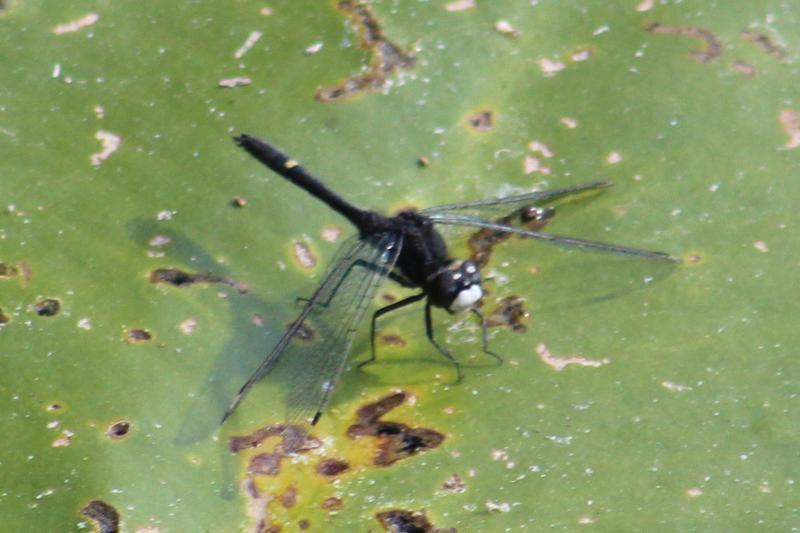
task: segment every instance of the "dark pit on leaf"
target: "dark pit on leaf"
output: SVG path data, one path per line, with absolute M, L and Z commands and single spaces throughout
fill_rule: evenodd
M 387 510 L 376 514 L 376 518 L 385 530 L 395 533 L 426 533 L 435 531 L 432 524 L 428 520 L 424 513 L 397 509 Z
M 494 119 L 491 111 L 486 110 L 477 113 L 469 117 L 467 121 L 470 126 L 474 129 L 482 132 L 491 130 L 494 126 Z
M 145 342 L 151 340 L 152 336 L 147 330 L 138 328 L 128 330 L 126 334 L 126 340 L 130 343 L 138 343 Z
M 96 524 L 98 533 L 117 533 L 119 530 L 119 524 L 120 518 L 119 514 L 114 507 L 100 500 L 93 500 L 81 509 L 81 514 L 93 520 Z
M 60 309 L 60 304 L 58 300 L 50 298 L 47 298 L 35 303 L 33 307 L 38 316 L 47 317 L 51 317 L 57 315 Z
M 107 436 L 113 439 L 120 439 L 126 436 L 129 432 L 131 428 L 131 424 L 127 421 L 122 421 L 114 422 L 106 431 Z

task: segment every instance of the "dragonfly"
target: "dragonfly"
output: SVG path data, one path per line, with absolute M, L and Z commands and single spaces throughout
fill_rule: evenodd
M 286 402 L 288 423 L 316 425 L 329 401 L 346 363 L 357 332 L 379 286 L 387 279 L 418 292 L 373 311 L 371 323 L 371 356 L 359 366 L 375 361 L 375 337 L 378 320 L 387 314 L 423 300 L 426 338 L 455 369 L 458 382 L 464 377 L 461 365 L 446 346 L 435 338 L 431 309 L 440 308 L 451 314 L 468 311 L 476 315 L 482 328 L 483 351 L 501 362 L 502 358 L 488 349 L 487 321 L 478 307 L 484 294 L 480 269 L 485 262 L 477 259 L 458 260 L 451 258 L 439 226 L 457 226 L 475 229 L 498 241 L 509 235 L 518 235 L 562 246 L 600 251 L 661 261 L 678 262 L 671 254 L 541 232 L 554 210 L 537 206 L 573 195 L 607 188 L 611 183 L 596 181 L 568 187 L 422 209 L 405 209 L 392 216 L 354 206 L 278 149 L 254 136 L 243 134 L 233 138 L 239 146 L 271 170 L 305 191 L 347 219 L 358 233 L 343 242 L 318 287 L 310 297 L 302 299 L 302 310 L 238 392 L 222 418 L 222 424 L 231 416 L 252 388 L 284 361 L 289 365 Z M 490 220 L 480 215 L 497 210 L 527 214 L 533 225 L 512 226 L 511 216 Z

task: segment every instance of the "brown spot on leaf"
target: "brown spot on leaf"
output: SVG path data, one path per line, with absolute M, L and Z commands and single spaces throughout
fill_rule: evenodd
M 60 309 L 60 303 L 58 300 L 51 298 L 45 298 L 33 304 L 33 308 L 38 316 L 47 317 L 51 317 L 57 315 Z
M 310 528 L 311 524 L 309 520 L 305 519 L 301 519 L 298 523 L 298 528 L 301 530 L 307 530 Z
M 340 498 L 334 497 L 329 497 L 322 502 L 321 507 L 328 511 L 337 511 L 342 509 L 344 505 L 344 501 Z
M 125 338 L 126 342 L 130 344 L 134 344 L 143 343 L 148 341 L 152 339 L 151 333 L 145 329 L 137 328 L 126 330 Z
M 248 474 L 274 476 L 278 474 L 280 470 L 280 463 L 283 455 L 278 453 L 263 453 L 252 457 L 248 466 Z
M 241 208 L 245 206 L 247 202 L 246 201 L 243 197 L 237 195 L 232 198 L 231 202 L 231 206 L 238 208 Z
M 280 502 L 283 507 L 288 509 L 294 507 L 297 501 L 297 496 L 298 492 L 297 488 L 293 487 L 288 487 L 283 493 L 280 497 Z
M 131 424 L 127 421 L 123 420 L 114 423 L 109 426 L 105 433 L 108 437 L 112 439 L 117 440 L 121 439 L 127 436 L 131 428 Z
M 401 423 L 391 422 L 380 420 L 384 415 L 404 402 L 407 397 L 405 393 L 400 392 L 385 397 L 378 401 L 364 406 L 359 409 L 357 415 L 358 422 L 348 428 L 348 436 L 355 438 L 370 436 L 378 438 L 378 451 L 373 461 L 376 466 L 388 466 L 400 460 L 440 446 L 445 439 L 444 435 L 431 429 L 423 428 L 413 428 Z
M 486 327 L 509 326 L 513 332 L 525 332 L 527 328 L 523 321 L 529 317 L 525 304 L 525 300 L 521 297 L 512 295 L 502 298 L 496 308 L 485 316 Z
M 0 325 L 8 324 L 7 323 L 11 321 L 10 317 L 3 312 L 2 308 L 0 308 Z
M 713 34 L 707 30 L 698 27 L 684 26 L 670 26 L 662 24 L 658 22 L 653 22 L 646 27 L 646 30 L 653 33 L 679 35 L 702 40 L 705 44 L 705 49 L 695 49 L 690 51 L 690 56 L 694 59 L 702 63 L 709 63 L 721 55 L 722 49 L 720 40 Z
M 116 509 L 111 505 L 100 500 L 93 500 L 81 509 L 81 514 L 88 517 L 95 522 L 98 533 L 118 533 L 120 517 Z
M 385 511 L 375 514 L 376 518 L 384 529 L 393 533 L 454 533 L 457 531 L 453 528 L 441 529 L 435 528 L 429 521 L 423 512 L 395 509 Z
M 393 294 L 388 292 L 385 292 L 380 295 L 381 300 L 388 303 L 392 303 L 398 300 L 397 296 Z
M 280 442 L 276 444 L 272 452 L 262 453 L 252 457 L 248 466 L 248 474 L 257 475 L 276 476 L 280 471 L 281 459 L 291 453 L 301 453 L 321 446 L 320 441 L 310 436 L 305 428 L 298 426 L 278 424 L 263 427 L 248 435 L 231 437 L 228 448 L 235 454 L 247 449 L 260 447 L 265 440 L 271 438 L 280 438 Z
M 467 123 L 471 129 L 481 132 L 492 130 L 494 126 L 494 116 L 492 112 L 488 110 L 483 110 L 467 117 Z
M 0 262 L 0 279 L 9 279 L 17 277 L 19 274 L 19 268 L 13 265 L 10 265 L 4 262 Z
M 230 278 L 208 273 L 204 273 L 196 274 L 173 268 L 165 268 L 163 269 L 157 269 L 151 272 L 149 279 L 151 283 L 156 284 L 162 283 L 172 285 L 178 287 L 187 287 L 197 283 L 218 284 L 222 284 L 230 286 L 234 288 L 241 294 L 247 293 L 247 286 Z
M 748 42 L 753 43 L 765 53 L 782 61 L 786 58 L 786 52 L 784 48 L 776 43 L 766 34 L 754 31 L 744 31 L 739 34 L 741 38 Z
M 401 347 L 405 347 L 407 343 L 403 338 L 398 335 L 390 334 L 385 334 L 380 336 L 380 340 L 382 344 L 388 346 Z
M 386 38 L 379 23 L 372 13 L 367 5 L 356 0 L 340 0 L 337 7 L 358 24 L 361 40 L 361 46 L 372 52 L 371 65 L 369 70 L 351 77 L 338 85 L 319 90 L 315 96 L 316 101 L 327 102 L 337 101 L 365 91 L 375 91 L 385 89 L 389 84 L 387 77 L 397 70 L 413 68 L 415 61 L 413 56 L 404 52 L 395 44 Z
M 320 475 L 332 477 L 332 476 L 336 476 L 348 470 L 350 466 L 346 461 L 336 459 L 332 459 L 325 459 L 319 463 L 316 470 Z
M 59 411 L 63 409 L 63 405 L 59 403 L 55 402 L 53 402 L 49 404 L 44 408 L 48 411 L 53 412 Z
M 531 231 L 538 231 L 546 226 L 555 214 L 555 209 L 551 207 L 526 206 L 512 212 L 508 215 L 501 217 L 496 220 L 498 224 L 518 226 Z M 481 268 L 487 265 L 490 260 L 494 246 L 503 242 L 510 238 L 512 234 L 505 232 L 488 229 L 480 229 L 471 235 L 468 240 L 468 246 L 471 252 L 470 260 L 474 262 Z
M 275 451 L 283 454 L 306 451 L 317 448 L 321 445 L 319 440 L 309 435 L 306 429 L 300 426 L 280 424 L 276 424 L 263 427 L 248 435 L 231 437 L 229 444 L 229 448 L 231 452 L 236 453 L 246 449 L 259 447 L 264 440 L 273 437 L 281 437 L 281 442 L 275 449 Z

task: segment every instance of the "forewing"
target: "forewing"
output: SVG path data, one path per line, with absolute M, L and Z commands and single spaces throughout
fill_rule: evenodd
M 484 229 L 502 233 L 509 233 L 544 241 L 564 247 L 571 248 L 580 248 L 614 253 L 620 255 L 634 256 L 667 261 L 677 262 L 677 259 L 666 253 L 649 251 L 606 243 L 556 235 L 503 224 L 490 222 L 476 217 L 446 213 L 434 213 L 427 215 L 434 223 Z
M 556 201 L 563 198 L 593 191 L 601 190 L 612 186 L 609 182 L 596 181 L 568 187 L 533 192 L 499 198 L 486 199 L 469 202 L 442 205 L 421 210 L 421 214 L 430 215 L 447 213 L 477 217 L 485 219 L 493 219 L 498 216 L 503 216 L 522 207 L 540 205 Z
M 443 205 L 428 208 L 420 211 L 424 215 L 431 217 L 442 215 L 453 216 L 464 216 L 496 223 L 514 224 L 520 223 L 516 214 L 528 207 L 541 206 L 556 203 L 563 199 L 579 199 L 611 186 L 608 182 L 597 181 L 568 187 L 532 192 L 500 198 L 485 199 L 476 201 Z M 469 225 L 451 225 L 441 227 L 441 232 L 449 242 L 460 242 L 472 237 Z
M 395 234 L 382 234 L 360 240 L 356 237 L 346 242 L 316 292 L 306 303 L 300 314 L 240 391 L 224 418 L 228 417 L 253 386 L 271 372 L 278 374 L 286 388 L 287 418 L 290 423 L 306 423 L 318 416 L 327 404 L 345 363 L 357 330 L 377 288 L 392 268 L 402 245 L 402 237 Z

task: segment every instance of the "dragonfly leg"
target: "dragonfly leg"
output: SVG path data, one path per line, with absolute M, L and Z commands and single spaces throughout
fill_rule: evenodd
M 503 360 L 499 355 L 489 350 L 488 333 L 488 327 L 485 318 L 484 314 L 477 308 L 474 307 L 470 309 L 479 319 L 481 324 L 482 334 L 483 351 L 484 353 L 493 357 L 497 360 L 499 364 L 502 364 Z
M 424 298 L 426 294 L 423 292 L 393 303 L 379 309 L 373 314 L 371 322 L 371 356 L 369 359 L 358 364 L 358 368 L 361 368 L 370 363 L 374 362 L 376 358 L 376 349 L 375 344 L 377 319 L 386 314 L 416 302 Z
M 456 369 L 457 373 L 457 383 L 460 383 L 463 379 L 463 375 L 461 365 L 446 348 L 440 345 L 434 338 L 434 334 L 431 313 L 431 304 L 428 300 L 425 307 L 425 317 L 426 335 L 430 341 L 444 357 L 448 359 Z

